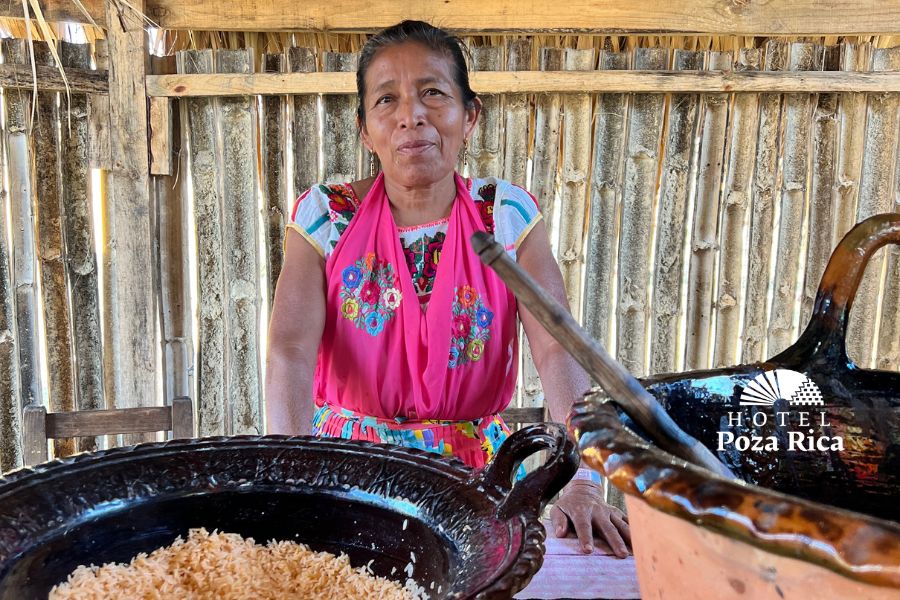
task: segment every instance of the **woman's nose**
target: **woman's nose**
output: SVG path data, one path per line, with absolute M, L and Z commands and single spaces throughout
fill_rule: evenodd
M 400 120 L 399 125 L 403 128 L 414 128 L 425 124 L 425 112 L 423 104 L 417 98 L 408 100 L 401 101 Z

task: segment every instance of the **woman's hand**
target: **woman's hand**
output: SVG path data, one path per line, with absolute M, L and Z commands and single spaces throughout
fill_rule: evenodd
M 605 503 L 603 499 L 603 489 L 591 481 L 577 480 L 569 484 L 563 491 L 560 497 L 551 510 L 550 516 L 553 533 L 558 537 L 565 537 L 573 531 L 581 543 L 583 551 L 587 554 L 593 552 L 593 539 L 605 540 L 609 547 L 618 558 L 626 558 L 630 553 L 631 539 L 627 516 L 620 510 Z

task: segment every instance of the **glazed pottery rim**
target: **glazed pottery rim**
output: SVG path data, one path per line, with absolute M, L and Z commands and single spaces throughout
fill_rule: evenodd
M 540 518 L 540 506 L 522 506 L 515 513 L 500 516 L 499 511 L 516 486 L 506 492 L 483 476 L 487 469 L 473 469 L 454 457 L 446 457 L 424 450 L 374 442 L 309 436 L 273 435 L 236 435 L 177 439 L 118 447 L 92 452 L 85 452 L 10 471 L 0 478 L 0 505 L 6 496 L 26 487 L 46 485 L 58 475 L 72 475 L 100 462 L 106 465 L 118 462 L 168 454 L 178 456 L 187 451 L 198 453 L 216 449 L 248 447 L 273 444 L 290 446 L 299 442 L 313 449 L 344 451 L 353 454 L 390 459 L 394 463 L 399 461 L 447 478 L 484 496 L 494 506 L 491 518 L 511 524 L 518 520 L 521 524 L 521 544 L 516 556 L 505 569 L 490 573 L 476 593 L 478 598 L 493 598 L 510 597 L 525 587 L 543 563 L 545 530 Z M 0 562 L 20 557 L 18 551 L 0 557 Z
M 574 405 L 568 419 L 569 433 L 577 440 L 582 459 L 604 474 L 622 492 L 645 502 L 652 508 L 725 536 L 747 543 L 760 549 L 825 567 L 843 576 L 869 584 L 900 589 L 900 523 L 794 496 L 737 480 L 729 480 L 687 462 L 645 442 L 621 423 L 612 401 L 601 391 L 594 391 Z M 730 519 L 723 515 L 722 506 L 710 503 L 711 497 L 748 502 L 771 512 L 757 511 L 756 519 L 727 507 L 727 514 L 744 517 Z M 820 530 L 790 528 L 783 517 L 789 511 L 820 519 Z M 878 556 L 890 551 L 890 542 L 896 549 L 891 556 Z M 857 536 L 852 553 L 846 547 Z M 693 496 L 685 495 L 686 490 L 699 491 Z M 842 534 L 835 537 L 835 530 L 828 526 L 837 527 Z

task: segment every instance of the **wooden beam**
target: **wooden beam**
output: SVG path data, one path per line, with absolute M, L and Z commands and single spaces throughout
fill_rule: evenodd
M 514 93 L 710 93 L 737 92 L 801 93 L 830 92 L 900 92 L 900 72 L 780 72 L 648 71 L 488 71 L 471 73 L 472 88 L 485 94 Z M 146 78 L 148 96 L 185 97 L 302 94 L 356 94 L 355 73 L 316 72 L 309 73 L 210 74 L 206 75 L 154 75 Z
M 566 3 L 532 0 L 309 0 L 302 2 L 284 2 L 280 0 L 147 0 L 145 13 L 163 28 L 175 29 L 250 31 L 277 31 L 294 30 L 348 32 L 370 32 L 392 25 L 404 19 L 424 20 L 457 32 L 533 32 L 693 34 L 772 35 L 798 36 L 821 35 L 889 34 L 900 32 L 900 0 L 770 0 L 763 2 L 728 0 L 684 0 L 680 2 L 663 2 L 659 0 L 572 0 Z M 72 0 L 41 0 L 42 10 L 48 21 L 87 21 Z M 81 0 L 97 23 L 105 23 L 103 0 Z M 0 16 L 22 18 L 21 4 L 3 1 Z
M 667 93 L 774 92 L 779 93 L 822 92 L 900 92 L 900 74 L 893 72 L 735 72 L 673 71 L 651 72 L 633 70 L 612 72 L 534 71 L 496 71 L 474 72 L 470 76 L 473 87 L 496 93 L 660 92 Z M 355 73 L 329 72 L 285 73 L 186 75 L 150 75 L 146 81 L 148 95 L 154 97 L 173 97 L 304 94 L 356 94 Z M 66 68 L 65 72 L 71 93 L 108 94 L 108 73 L 103 71 Z M 0 65 L 0 87 L 32 90 L 32 77 L 30 65 Z M 66 88 L 56 67 L 37 66 L 38 90 L 43 91 L 62 91 Z
M 86 23 L 90 22 L 73 0 L 40 0 L 41 11 L 44 18 L 49 22 L 63 22 Z M 106 21 L 105 16 L 104 0 L 81 0 L 81 3 L 97 24 L 104 25 Z M 0 17 L 22 19 L 24 16 L 22 2 L 7 1 L 0 3 Z M 34 13 L 31 9 L 29 17 L 34 18 Z
M 108 94 L 108 75 L 106 71 L 101 71 L 73 68 L 64 68 L 66 78 L 71 93 L 93 93 Z M 0 66 L 0 87 L 17 89 L 32 90 L 33 85 L 31 65 L 4 64 Z M 38 65 L 35 69 L 37 76 L 38 91 L 66 91 L 65 83 L 58 68 L 54 66 Z

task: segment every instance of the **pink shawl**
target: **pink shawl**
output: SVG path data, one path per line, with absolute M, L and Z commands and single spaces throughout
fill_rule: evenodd
M 497 276 L 481 263 L 468 242 L 474 231 L 484 230 L 484 224 L 461 176 L 454 175 L 457 189 L 427 311 L 423 311 L 418 302 L 380 173 L 325 264 L 327 300 L 326 321 L 318 358 L 314 388 L 317 402 L 379 418 L 422 420 L 471 420 L 502 411 L 512 398 L 517 371 L 516 299 Z

